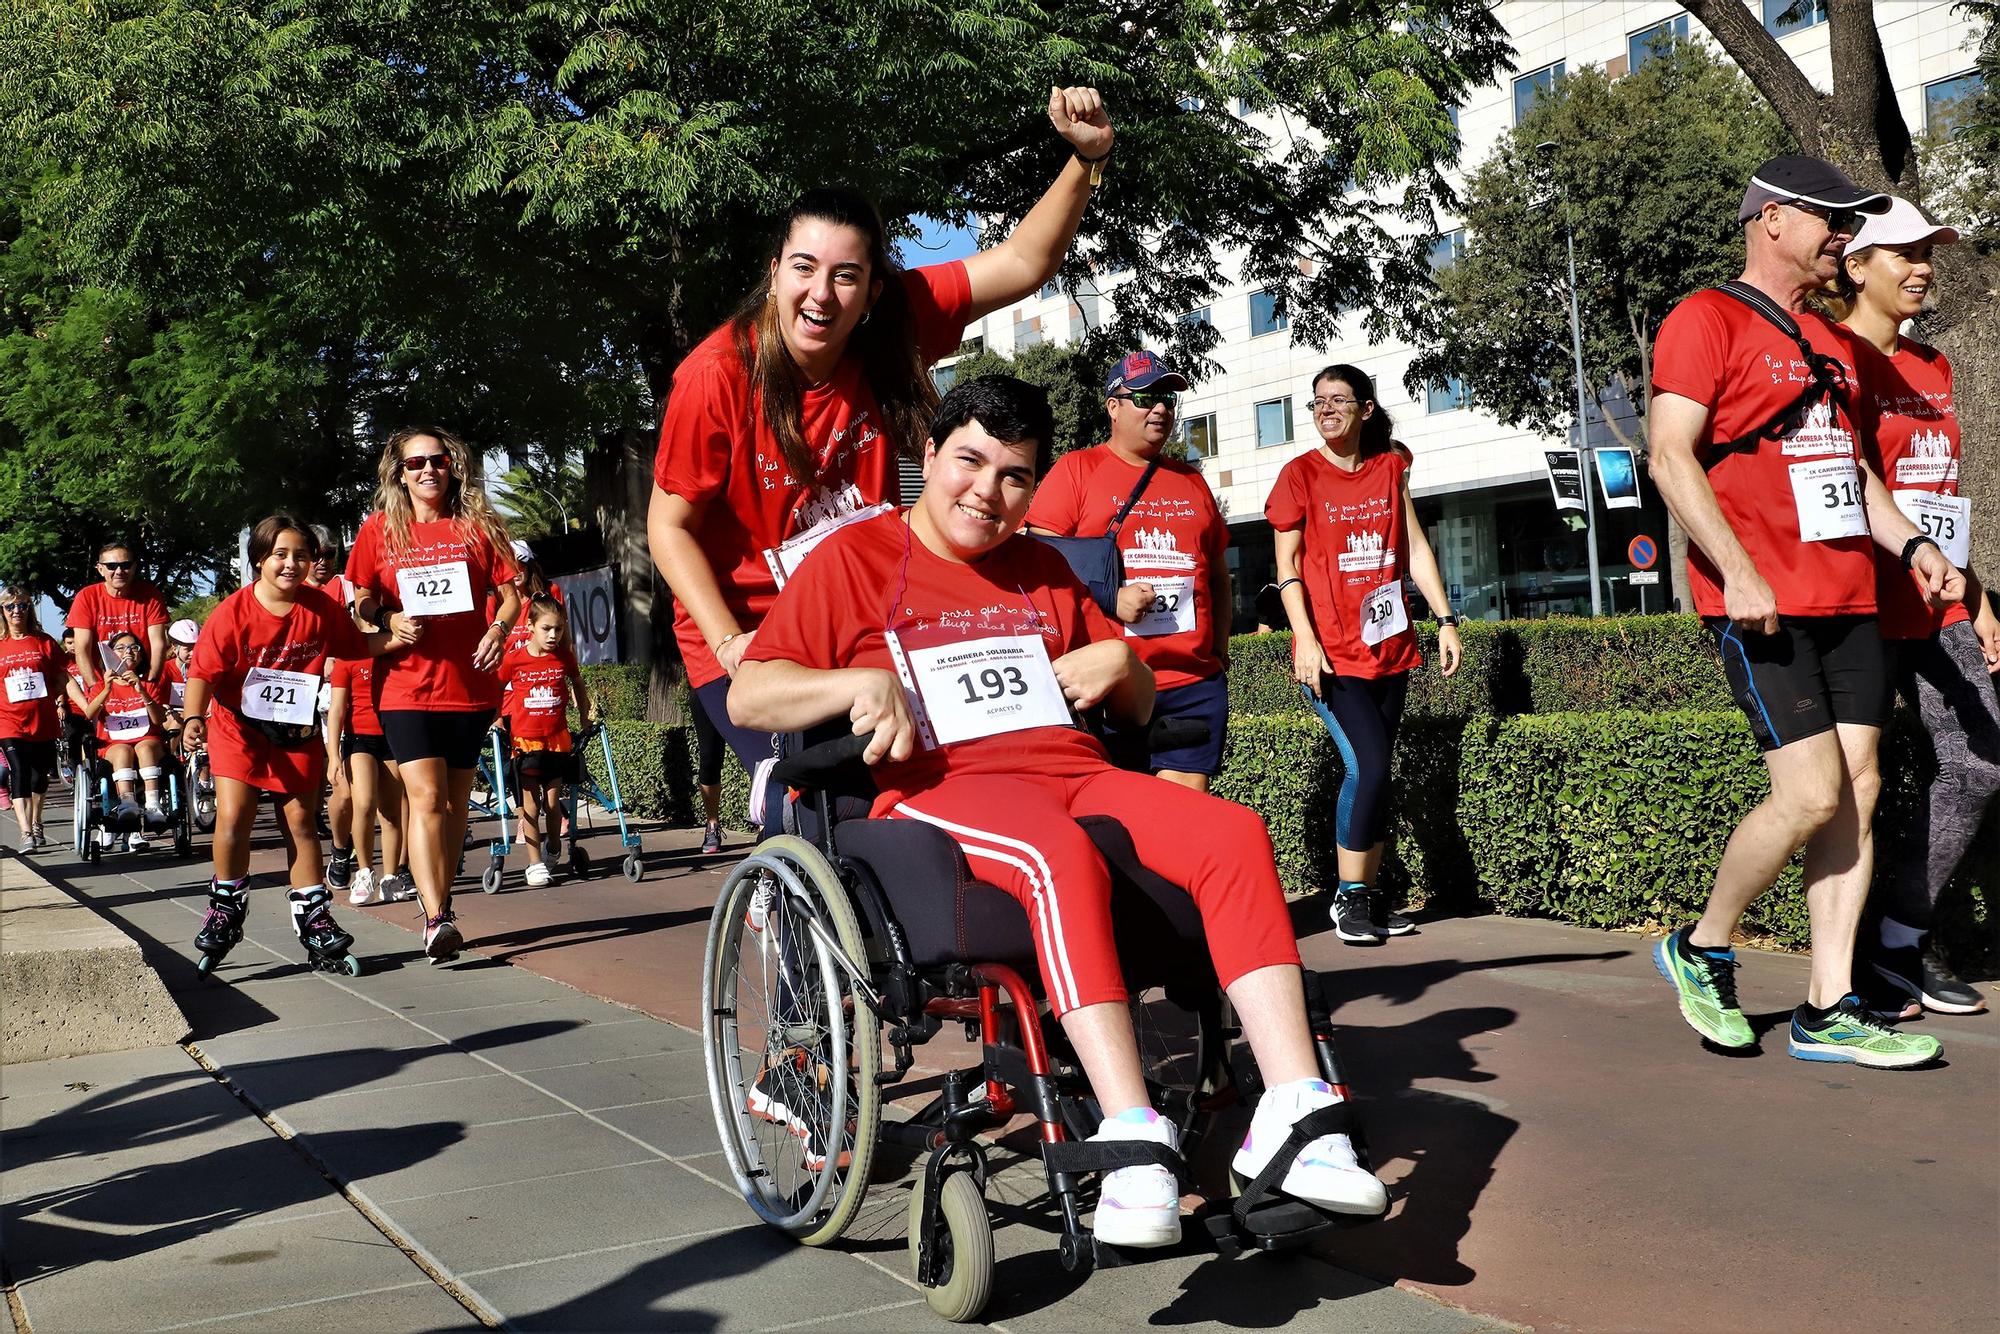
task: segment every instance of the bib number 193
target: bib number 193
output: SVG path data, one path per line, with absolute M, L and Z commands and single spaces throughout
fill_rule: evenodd
M 988 668 L 978 672 L 976 677 L 971 673 L 962 673 L 956 679 L 964 694 L 964 704 L 975 705 L 1009 696 L 1026 696 L 1030 690 L 1020 667 L 1009 667 Z

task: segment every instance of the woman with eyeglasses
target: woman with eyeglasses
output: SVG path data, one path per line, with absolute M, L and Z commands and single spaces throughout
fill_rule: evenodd
M 772 755 L 771 736 L 735 726 L 725 705 L 730 681 L 784 581 L 813 544 L 842 525 L 876 515 L 897 502 L 897 457 L 914 459 L 938 399 L 927 369 L 959 346 L 966 324 L 1033 294 L 1057 272 L 1112 149 L 1113 128 L 1095 88 L 1051 89 L 1047 112 L 1069 155 L 1054 183 L 1005 241 L 968 259 L 902 271 L 891 257 L 887 231 L 874 205 L 851 190 L 819 189 L 806 193 L 777 221 L 765 275 L 729 322 L 709 335 L 677 368 L 660 436 L 648 522 L 651 556 L 675 597 L 675 632 L 697 701 L 749 770 Z
M 1321 444 L 1283 467 L 1267 503 L 1266 516 L 1274 530 L 1278 588 L 1293 635 L 1294 677 L 1340 749 L 1344 773 L 1336 814 L 1337 889 L 1331 911 L 1337 937 L 1349 945 L 1375 945 L 1415 927 L 1377 903 L 1377 885 L 1388 821 L 1390 761 L 1405 702 L 1408 674 L 1423 661 L 1404 595 L 1405 579 L 1413 579 L 1439 620 L 1438 647 L 1442 675 L 1455 674 L 1461 657 L 1460 639 L 1437 562 L 1416 515 L 1408 484 L 1409 454 L 1391 438 L 1392 420 L 1378 402 L 1372 379 L 1356 366 L 1335 363 L 1315 376 L 1310 407 Z
M 520 607 L 510 543 L 504 524 L 487 499 L 467 444 L 440 427 L 406 427 L 390 437 L 379 460 L 376 505 L 355 538 L 346 573 L 355 590 L 354 615 L 373 625 L 385 611 L 399 611 L 415 620 L 418 636 L 412 645 L 381 660 L 372 677 L 376 713 L 407 794 L 410 871 L 425 913 L 424 950 L 434 961 L 454 957 L 464 943 L 451 908 L 451 888 L 469 820 L 468 802 L 481 750 L 502 696 L 495 670 Z
M 1952 366 L 1942 352 L 1901 334 L 1901 327 L 1920 313 L 1934 286 L 1933 249 L 1959 240 L 1957 229 L 1933 224 L 1913 203 L 1894 197 L 1885 213 L 1865 215 L 1844 249 L 1835 311 L 1854 340 L 1863 441 L 1872 443 L 1872 461 L 1899 509 L 1966 574 L 1964 603 L 1933 607 L 1903 563 L 1875 548 L 1878 624 L 1902 695 L 1928 735 L 1934 760 L 1918 776 L 1925 837 L 1893 864 L 1880 864 L 1879 923 L 1861 928 L 1856 959 L 1872 969 L 1870 1002 L 1902 1019 L 1917 1019 L 1921 1008 L 1947 1014 L 1978 1013 L 1987 1007 L 1979 990 L 1959 979 L 1930 937 L 1937 899 L 1955 873 L 2000 786 L 2000 704 L 1992 675 L 2000 669 L 2000 622 L 1969 563 L 1972 502 L 1961 490 L 1961 428 L 1954 407 Z
M 158 588 L 136 574 L 136 560 L 129 544 L 114 540 L 101 546 L 96 566 L 102 582 L 81 589 L 72 601 L 65 624 L 76 631 L 75 656 L 87 688 L 95 690 L 102 675 L 117 668 L 109 647 L 112 635 L 126 630 L 138 637 L 148 669 L 147 680 L 159 681 L 167 658 L 166 630 L 169 620 L 166 603 Z
M 0 688 L 0 752 L 6 759 L 8 789 L 20 832 L 19 849 L 24 855 L 42 850 L 46 845 L 42 821 L 42 806 L 50 777 L 57 771 L 57 743 L 60 727 L 56 702 L 64 695 L 66 682 L 60 646 L 40 629 L 31 594 L 19 587 L 0 588 Z

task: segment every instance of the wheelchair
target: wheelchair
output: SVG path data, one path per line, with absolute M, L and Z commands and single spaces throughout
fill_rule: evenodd
M 790 788 L 785 833 L 766 838 L 729 874 L 712 914 L 704 959 L 702 1006 L 707 1085 L 731 1179 L 759 1219 L 811 1246 L 833 1243 L 860 1211 L 878 1146 L 886 1142 L 929 1153 L 907 1208 L 911 1272 L 935 1313 L 956 1323 L 976 1319 L 991 1294 L 995 1250 L 984 1198 L 989 1166 L 981 1134 L 1031 1114 L 1050 1191 L 1060 1211 L 1059 1259 L 1068 1273 L 1125 1260 L 1083 1226 L 1086 1175 L 1156 1161 L 1180 1178 L 1218 1110 L 1252 1101 L 1262 1084 L 1214 974 L 1193 898 L 1143 866 L 1124 827 L 1103 816 L 1079 820 L 1112 870 L 1114 936 L 1133 1004 L 1142 1071 L 1156 1109 L 1180 1128 L 1181 1155 L 1155 1144 L 1086 1142 L 1102 1116 L 1059 1025 L 1046 1021 L 1027 914 L 1010 894 L 977 880 L 956 842 L 927 822 L 864 818 L 875 788 L 859 757 L 869 738 L 844 736 L 814 744 L 793 736 L 769 777 L 773 796 Z M 1224 1254 L 1295 1249 L 1335 1228 L 1374 1219 L 1335 1214 L 1275 1193 L 1294 1155 L 1320 1134 L 1348 1133 L 1362 1167 L 1371 1167 L 1331 1036 L 1329 1009 L 1315 973 L 1305 972 L 1306 1004 L 1322 1074 L 1343 1100 L 1306 1116 L 1256 1181 L 1232 1180 L 1233 1200 L 1212 1205 L 1191 1231 Z M 976 1063 L 944 1074 L 938 1094 L 906 1121 L 884 1118 L 884 1095 L 913 1069 L 914 1049 L 956 1022 L 979 1047 Z M 1185 724 L 1167 724 L 1165 739 L 1185 744 Z M 777 1101 L 786 1117 L 758 1114 Z
M 189 797 L 188 770 L 172 762 L 161 766 L 162 797 L 170 821 L 165 829 L 148 829 L 142 820 L 122 819 L 115 814 L 118 801 L 109 763 L 100 756 L 94 730 L 69 737 L 71 767 L 73 846 L 77 854 L 93 865 L 101 860 L 104 850 L 99 837 L 100 831 L 113 835 L 140 833 L 155 841 L 170 833 L 175 855 L 183 860 L 193 855 L 194 803 Z

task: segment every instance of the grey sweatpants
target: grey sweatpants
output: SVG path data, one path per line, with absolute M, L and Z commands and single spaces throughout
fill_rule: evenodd
M 1935 638 L 1900 644 L 1899 686 L 1906 701 L 1918 712 L 1933 751 L 1920 777 L 1922 789 L 1917 810 L 1921 827 L 1911 831 L 1898 865 L 1889 870 L 1885 908 L 1887 916 L 1921 930 L 1929 930 L 1937 897 L 1951 878 L 1980 825 L 1988 803 L 2000 789 L 2000 701 L 1970 621 L 1947 625 Z

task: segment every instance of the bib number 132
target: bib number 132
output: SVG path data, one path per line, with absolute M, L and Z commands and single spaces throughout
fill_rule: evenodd
M 957 676 L 957 683 L 964 693 L 964 704 L 974 705 L 1011 696 L 1026 696 L 1030 691 L 1021 668 L 1009 666 L 998 668 L 988 668 L 976 673 L 963 673 Z

